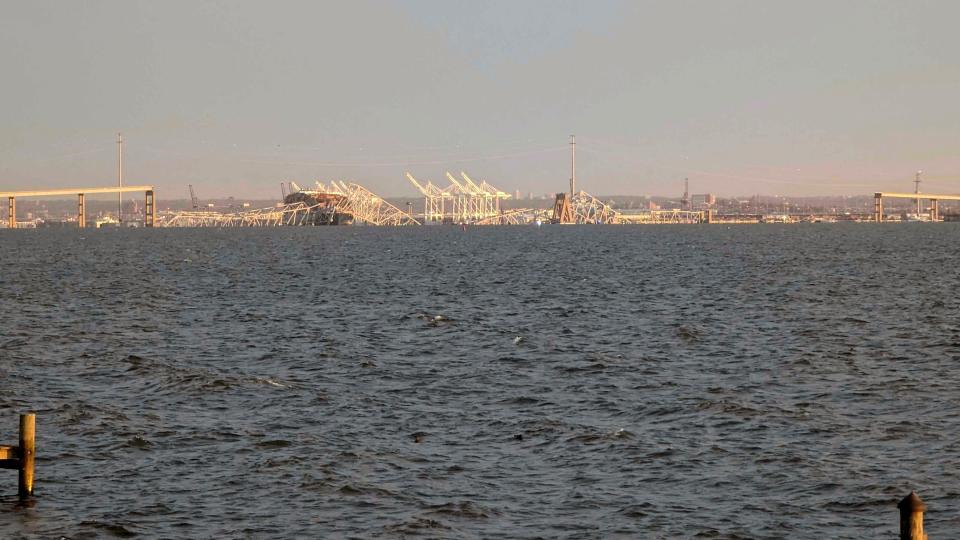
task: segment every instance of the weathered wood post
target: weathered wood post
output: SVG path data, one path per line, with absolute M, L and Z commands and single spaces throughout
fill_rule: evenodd
M 19 437 L 19 446 L 10 446 L 0 445 L 0 469 L 17 469 L 19 478 L 18 485 L 18 494 L 21 500 L 28 499 L 33 496 L 35 452 L 35 413 L 20 414 Z
M 33 495 L 35 455 L 35 413 L 20 414 L 19 439 L 19 448 L 20 460 L 18 490 L 19 497 L 23 500 Z
M 900 511 L 900 540 L 927 540 L 927 536 L 924 532 L 923 521 L 923 515 L 926 509 L 925 504 L 914 491 L 901 500 L 897 505 Z

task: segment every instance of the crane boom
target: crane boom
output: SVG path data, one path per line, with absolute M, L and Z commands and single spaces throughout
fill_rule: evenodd
M 476 193 L 480 194 L 484 194 L 483 190 L 468 176 L 465 172 L 461 171 L 461 175 L 469 187 Z
M 431 196 L 427 189 L 423 186 L 408 172 L 405 174 L 408 179 L 423 195 L 428 197 Z
M 463 184 L 457 181 L 453 175 L 449 172 L 446 172 L 446 176 L 448 179 L 456 188 L 462 194 L 469 195 L 473 193 L 469 188 L 465 188 Z

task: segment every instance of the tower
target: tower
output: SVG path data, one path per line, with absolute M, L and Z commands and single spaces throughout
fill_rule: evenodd
M 571 165 L 570 188 L 570 195 L 571 199 L 575 195 L 576 173 L 576 164 L 575 160 L 576 154 L 576 148 L 575 135 L 570 135 L 571 155 Z
M 118 178 L 118 211 L 117 218 L 118 224 L 122 224 L 122 137 L 120 133 L 117 134 L 118 156 L 117 170 Z
M 922 170 L 916 172 L 914 183 L 915 183 L 915 194 L 920 195 L 919 186 L 921 182 L 920 177 Z M 921 212 L 921 206 L 919 196 L 915 199 L 916 209 L 916 213 L 918 217 Z

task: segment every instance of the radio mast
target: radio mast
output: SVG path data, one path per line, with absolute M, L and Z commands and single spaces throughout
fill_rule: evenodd
M 571 167 L 570 188 L 570 192 L 571 200 L 575 195 L 576 173 L 576 163 L 575 159 L 576 155 L 575 147 L 576 149 L 575 135 L 570 135 L 571 155 Z
M 921 182 L 920 177 L 922 170 L 916 172 L 914 183 L 915 183 L 915 194 L 920 195 L 919 186 Z M 918 217 L 921 212 L 921 206 L 920 199 L 918 196 L 915 200 L 916 208 L 916 213 Z
M 118 172 L 117 170 L 118 178 L 118 216 L 117 214 L 118 225 L 122 223 L 122 137 L 119 131 L 117 135 L 118 155 Z

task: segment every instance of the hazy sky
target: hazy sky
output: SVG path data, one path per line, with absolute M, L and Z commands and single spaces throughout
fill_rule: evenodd
M 693 191 L 732 195 L 866 194 L 878 189 L 909 191 L 914 171 L 924 169 L 924 191 L 960 191 L 960 2 L 954 1 L 588 1 L 222 1 L 0 1 L 0 189 L 111 184 L 115 182 L 115 133 L 124 132 L 125 182 L 156 184 L 159 198 L 187 198 L 187 184 L 193 184 L 201 196 L 276 197 L 282 180 L 353 179 L 386 196 L 415 195 L 403 172 L 442 183 L 444 170 L 464 171 L 508 191 L 547 193 L 566 189 L 569 173 L 568 135 L 577 134 L 578 186 L 598 195 L 627 194 L 678 195 L 687 176 Z

